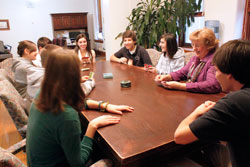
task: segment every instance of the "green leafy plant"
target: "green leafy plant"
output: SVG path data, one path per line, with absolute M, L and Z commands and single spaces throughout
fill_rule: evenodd
M 195 12 L 199 11 L 201 7 L 202 0 L 199 0 L 197 4 L 195 0 L 141 0 L 137 5 L 137 7 L 133 9 L 131 14 L 127 19 L 129 20 L 129 24 L 126 28 L 126 30 L 130 29 L 136 31 L 137 35 L 137 43 L 147 48 L 158 47 L 157 43 L 160 39 L 161 35 L 164 33 L 171 33 L 175 34 L 179 36 L 179 40 L 183 40 L 184 36 L 183 35 L 186 29 L 186 25 L 190 26 L 193 21 L 194 23 L 194 16 Z M 120 37 L 122 34 L 121 32 L 116 38 Z

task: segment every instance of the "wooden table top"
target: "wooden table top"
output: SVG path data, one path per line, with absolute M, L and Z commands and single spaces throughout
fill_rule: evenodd
M 175 131 L 179 123 L 188 115 L 200 104 L 207 100 L 218 101 L 224 94 L 211 94 L 213 95 L 204 94 L 190 93 L 183 91 L 168 90 L 155 84 L 154 80 L 155 74 L 143 71 L 137 67 L 109 62 L 100 62 L 90 66 L 90 69 L 95 72 L 95 76 L 96 86 L 89 96 L 91 99 L 98 100 L 108 101 L 113 104 L 123 104 L 131 106 L 135 108 L 135 111 L 131 113 L 124 113 L 119 124 L 106 127 L 99 129 L 97 133 L 97 140 L 102 142 L 106 150 L 110 151 L 117 161 L 122 166 L 153 155 L 160 151 L 165 150 L 176 145 L 173 140 Z M 103 113 L 96 111 L 83 111 L 82 113 L 85 118 L 89 121 L 103 114 Z M 131 88 L 121 88 L 120 83 L 121 80 L 131 80 Z M 113 79 L 103 79 L 103 73 L 113 73 Z

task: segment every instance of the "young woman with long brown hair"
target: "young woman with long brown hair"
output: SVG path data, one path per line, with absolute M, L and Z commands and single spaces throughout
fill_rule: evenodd
M 85 34 L 79 34 L 76 38 L 76 44 L 75 51 L 78 55 L 78 56 L 82 63 L 93 63 L 95 62 L 95 58 L 96 56 L 95 51 L 91 49 L 90 42 L 88 38 Z
M 115 105 L 104 102 L 99 102 L 92 100 L 86 100 L 85 95 L 81 87 L 80 62 L 74 51 L 61 48 L 58 48 L 48 53 L 48 57 L 45 68 L 45 74 L 40 92 L 34 101 L 31 107 L 29 118 L 27 136 L 27 152 L 28 166 L 84 166 L 88 160 L 92 151 L 93 139 L 95 133 L 98 128 L 107 125 L 120 123 L 120 117 L 116 116 L 104 115 L 90 121 L 83 139 L 80 138 L 81 132 L 80 122 L 78 112 L 89 108 L 98 109 L 117 114 L 122 114 L 122 111 L 131 111 L 135 110 L 131 107 L 123 105 Z

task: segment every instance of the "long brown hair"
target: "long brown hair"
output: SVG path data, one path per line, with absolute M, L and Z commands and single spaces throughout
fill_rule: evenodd
M 45 68 L 45 75 L 42 83 L 41 90 L 39 97 L 36 102 L 38 109 L 42 112 L 47 112 L 58 113 L 63 112 L 64 108 L 63 104 L 67 104 L 74 108 L 75 110 L 80 111 L 84 108 L 84 103 L 85 95 L 81 87 L 80 82 L 81 78 L 80 71 L 80 62 L 78 57 L 74 51 L 66 49 L 61 48 L 57 48 L 48 53 L 48 57 Z
M 76 47 L 74 49 L 77 54 L 78 54 L 78 50 L 81 48 L 78 46 L 78 42 L 81 38 L 85 38 L 86 42 L 87 40 L 87 45 L 86 49 L 87 51 L 90 55 L 91 61 L 93 57 L 91 50 L 90 41 L 87 36 L 88 35 L 83 34 L 79 34 L 76 38 Z
M 176 53 L 178 49 L 176 38 L 174 34 L 168 33 L 164 33 L 161 37 L 162 40 L 163 38 L 166 42 L 167 48 L 167 56 L 171 59 L 173 58 Z

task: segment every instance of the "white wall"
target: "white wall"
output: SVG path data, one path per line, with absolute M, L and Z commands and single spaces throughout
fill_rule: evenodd
M 244 12 L 245 0 L 204 0 L 204 2 L 205 20 L 219 20 L 220 22 L 220 35 L 219 33 L 220 39 L 220 44 L 222 44 L 230 40 L 235 39 L 241 38 L 242 28 L 244 16 Z
M 50 14 L 53 13 L 69 13 L 84 12 L 88 12 L 88 24 L 90 39 L 94 39 L 93 36 L 93 22 L 94 4 L 92 0 L 31 0 L 1 0 L 0 9 L 0 19 L 9 19 L 10 27 L 10 31 L 0 31 L 0 40 L 3 40 L 5 44 L 8 44 L 12 46 L 12 52 L 16 57 L 17 51 L 18 42 L 22 40 L 30 40 L 36 43 L 39 37 L 46 36 L 53 40 L 52 20 Z M 90 41 L 93 42 L 93 40 Z
M 242 29 L 244 13 L 245 0 L 203 0 L 204 2 L 205 20 L 220 20 L 220 45 L 230 40 L 234 39 L 241 38 Z M 104 2 L 103 6 L 104 12 L 104 22 L 105 36 L 106 54 L 106 58 L 109 59 L 112 54 L 122 47 L 120 45 L 121 39 L 117 40 L 114 39 L 118 33 L 123 32 L 128 24 L 128 20 L 126 19 L 130 14 L 132 10 L 140 0 L 103 0 Z
M 121 32 L 124 32 L 129 22 L 128 22 L 127 18 L 130 14 L 133 8 L 135 8 L 137 3 L 140 1 L 138 0 L 103 0 L 103 4 L 104 24 L 104 35 L 105 41 L 106 55 L 106 59 L 109 60 L 110 56 L 120 49 L 121 38 L 116 40 L 115 41 L 115 37 Z
M 94 40 L 93 28 L 94 0 L 1 0 L 0 11 L 0 19 L 9 19 L 11 31 L 0 31 L 0 40 L 2 40 L 13 47 L 12 53 L 16 55 L 16 48 L 19 41 L 27 39 L 36 42 L 39 37 L 44 36 L 51 38 L 53 38 L 52 23 L 50 13 L 89 12 L 88 20 L 88 24 L 91 41 L 93 47 L 93 38 Z M 219 20 L 221 24 L 220 27 L 220 40 L 222 44 L 229 40 L 241 37 L 245 0 L 204 0 L 205 20 Z M 102 8 L 103 10 L 104 32 L 106 53 L 107 59 L 115 52 L 121 48 L 120 43 L 122 39 L 114 40 L 118 33 L 123 32 L 128 24 L 127 18 L 130 14 L 132 10 L 140 0 L 103 0 Z M 27 2 L 33 2 L 33 7 L 31 8 L 27 7 Z

